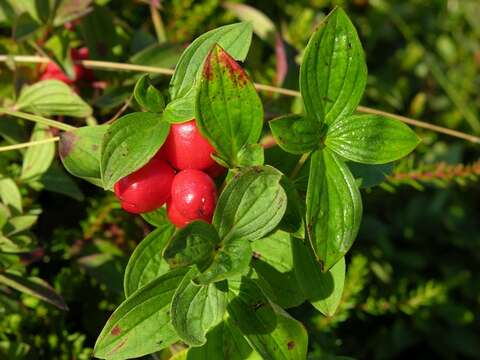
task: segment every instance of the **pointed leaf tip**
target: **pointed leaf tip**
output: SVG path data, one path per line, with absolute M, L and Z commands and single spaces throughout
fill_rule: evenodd
M 230 79 L 239 87 L 243 87 L 249 82 L 249 78 L 241 66 L 237 63 L 233 57 L 229 54 L 228 54 L 217 42 L 207 55 L 203 71 L 204 78 L 211 82 L 214 78 L 215 67 L 218 67 L 221 72 L 229 76 Z

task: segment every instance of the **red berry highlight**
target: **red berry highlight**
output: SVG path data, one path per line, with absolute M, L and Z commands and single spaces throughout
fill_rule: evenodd
M 187 169 L 179 172 L 175 177 L 172 183 L 171 195 L 172 205 L 179 214 L 189 220 L 203 220 L 211 222 L 215 208 L 217 197 L 217 193 L 215 184 L 211 178 L 202 171 L 191 169 Z
M 212 146 L 200 133 L 196 125 L 195 119 L 184 123 L 176 124 L 172 124 L 169 134 L 164 145 L 168 161 L 178 170 L 191 169 L 203 170 L 215 164 L 215 161 L 211 158 L 211 154 L 216 150 Z
M 127 211 L 133 213 L 142 213 L 152 211 L 162 206 L 170 196 L 171 187 L 175 176 L 173 168 L 164 160 L 154 157 L 143 167 L 131 174 L 123 178 L 116 183 L 114 187 L 115 193 L 121 202 L 122 208 Z

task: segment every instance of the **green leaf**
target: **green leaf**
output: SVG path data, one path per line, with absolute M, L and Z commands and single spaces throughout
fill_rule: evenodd
M 378 115 L 353 115 L 338 120 L 328 128 L 325 145 L 341 156 L 349 160 L 361 163 L 372 164 L 383 164 L 397 160 L 409 154 L 419 144 L 420 140 L 412 130 L 405 124 L 399 121 Z
M 227 319 L 219 324 L 209 331 L 206 343 L 200 347 L 193 347 L 189 349 L 185 360 L 214 360 L 218 359 L 239 360 L 263 360 L 250 346 L 240 331 Z
M 148 111 L 153 112 L 161 112 L 165 107 L 165 101 L 161 92 L 154 87 L 150 82 L 148 74 L 145 74 L 138 80 L 135 86 L 134 91 L 134 96 L 139 105 Z
M 13 273 L 5 272 L 0 273 L 0 283 L 1 283 L 21 292 L 38 298 L 55 306 L 62 310 L 68 310 L 68 308 L 61 296 L 57 294 L 53 288 L 47 283 L 41 279 L 33 277 L 29 278 L 19 276 Z
M 120 40 L 117 34 L 116 27 L 112 22 L 115 16 L 106 6 L 95 6 L 93 10 L 86 16 L 82 18 L 81 25 L 82 30 L 81 32 L 85 39 L 85 42 L 89 50 L 89 54 L 92 59 L 101 60 L 115 60 L 114 49 L 117 45 L 120 45 Z
M 222 241 L 212 263 L 197 279 L 200 283 L 208 283 L 225 279 L 245 273 L 251 260 L 252 249 L 249 242 L 262 237 L 274 229 L 283 217 L 287 204 L 287 196 L 279 182 L 283 175 L 277 170 L 269 166 L 258 166 L 243 169 L 227 184 L 218 201 L 212 223 L 217 230 Z
M 170 305 L 175 291 L 186 273 L 188 269 L 176 269 L 157 278 L 135 292 L 120 305 L 108 320 L 98 338 L 94 350 L 94 356 L 103 359 L 123 359 L 139 357 L 162 349 L 167 347 L 179 339 L 170 321 Z
M 260 287 L 262 287 L 262 282 L 266 282 L 270 286 L 264 288 L 271 290 L 271 293 L 267 292 L 269 296 L 274 302 L 283 308 L 286 308 L 298 306 L 304 302 L 305 298 L 299 286 L 295 275 L 292 250 L 292 241 L 298 241 L 295 239 L 291 239 L 290 234 L 282 231 L 276 231 L 276 232 L 264 238 L 257 240 L 252 243 L 253 257 L 253 266 L 260 278 Z
M 89 7 L 93 0 L 82 0 L 72 1 L 64 0 L 60 1 L 55 13 L 54 25 L 58 26 L 59 25 L 63 25 L 65 22 L 76 19 L 82 16 L 89 11 Z
M 168 122 L 173 123 L 181 123 L 190 120 L 195 117 L 195 95 L 196 93 L 194 87 L 189 92 L 182 97 L 171 101 L 166 107 L 164 113 L 165 118 Z
M 130 59 L 130 63 L 150 66 L 163 67 L 169 68 L 174 67 L 177 63 L 180 57 L 184 47 L 180 44 L 173 44 L 165 43 L 161 44 L 155 43 L 149 46 L 134 54 Z
M 86 117 L 92 115 L 92 110 L 90 106 L 79 97 L 76 92 L 63 82 L 56 80 L 45 80 L 23 88 L 16 104 L 16 110 L 21 110 L 45 116 L 56 115 L 63 115 L 75 117 Z
M 238 156 L 238 165 L 242 167 L 253 166 L 260 166 L 264 164 L 264 151 L 263 147 L 259 144 L 249 144 L 244 147 L 239 151 Z
M 52 142 L 44 144 L 30 147 L 24 152 L 21 176 L 21 180 L 32 180 L 37 178 L 46 172 L 52 163 L 55 155 L 55 144 Z M 40 124 L 35 124 L 30 141 L 39 141 L 52 138 L 52 134 L 47 126 Z
M 304 216 L 305 212 L 303 203 L 292 180 L 285 176 L 282 176 L 281 184 L 285 191 L 287 196 L 287 207 L 284 215 L 279 225 L 280 229 L 290 233 L 297 237 L 304 238 L 305 236 Z
M 263 125 L 263 110 L 261 101 L 252 83 L 242 68 L 219 45 L 215 45 L 205 60 L 203 72 L 196 99 L 196 114 L 197 124 L 201 132 L 215 148 L 218 155 L 233 167 L 238 164 L 238 153 L 245 146 L 256 143 L 260 137 Z
M 153 231 L 138 244 L 131 256 L 125 269 L 124 282 L 124 291 L 127 298 L 131 296 L 134 292 L 155 279 L 169 271 L 169 266 L 163 258 L 162 253 L 171 237 L 175 233 L 175 228 L 171 223 L 166 222 Z
M 178 231 L 171 239 L 164 251 L 163 256 L 171 268 L 189 266 L 195 264 L 200 268 L 210 263 L 213 257 L 215 248 L 220 241 L 217 232 L 213 226 L 203 221 L 194 221 Z
M 229 303 L 227 309 L 232 320 L 244 335 L 249 343 L 258 353 L 263 359 L 270 360 L 305 360 L 307 356 L 307 346 L 308 340 L 306 331 L 302 324 L 296 320 L 292 318 L 280 308 L 270 303 L 269 301 L 255 283 L 251 280 L 243 278 L 238 296 L 231 292 L 229 294 Z
M 276 142 L 281 148 L 287 152 L 294 154 L 303 154 L 314 150 L 319 146 L 321 137 L 321 129 L 317 122 L 311 120 L 311 118 L 295 114 L 293 115 L 287 115 L 273 120 L 269 122 L 269 125 Z
M 101 145 L 105 134 L 110 125 L 105 124 L 98 126 L 91 126 L 81 127 L 72 131 L 64 132 L 60 133 L 59 150 L 59 154 L 62 162 L 66 170 L 73 175 L 90 182 L 98 186 L 102 186 L 100 166 L 101 154 Z
M 358 183 L 360 188 L 368 188 L 379 185 L 385 180 L 387 176 L 391 175 L 393 171 L 393 164 L 391 163 L 376 165 L 363 164 L 354 162 L 347 162 L 347 165 Z
M 215 254 L 212 262 L 208 268 L 203 271 L 195 280 L 202 284 L 207 284 L 230 278 L 247 272 L 251 260 L 252 250 L 249 241 L 244 238 L 230 238 L 225 240 L 219 245 L 219 249 Z
M 0 197 L 3 204 L 10 208 L 14 209 L 18 214 L 23 213 L 22 204 L 22 198 L 18 187 L 13 179 L 9 178 L 0 178 Z
M 197 268 L 192 268 L 183 279 L 172 300 L 171 309 L 172 324 L 178 335 L 183 341 L 192 346 L 200 346 L 206 343 L 206 332 L 220 322 L 221 322 L 226 309 L 227 301 L 227 283 L 214 283 L 207 285 L 200 285 L 193 282 L 193 280 L 198 273 Z
M 2 203 L 0 203 L 0 231 L 4 227 L 11 215 L 11 213 L 7 206 L 6 206 Z
M 182 55 L 176 66 L 175 71 L 170 83 L 170 88 L 171 96 L 173 100 L 183 97 L 187 94 L 192 87 L 206 57 L 214 44 L 217 43 L 230 53 L 233 58 L 242 61 L 246 58 L 250 45 L 252 33 L 252 24 L 245 22 L 223 26 L 205 33 L 192 42 Z
M 345 163 L 336 155 L 326 148 L 321 151 L 315 151 L 312 155 L 310 163 L 310 169 L 306 201 L 307 205 L 306 219 L 308 235 L 316 256 L 319 261 L 323 271 L 327 271 L 338 261 L 342 258 L 352 245 L 358 232 L 362 213 L 362 205 L 360 193 L 354 178 Z
M 145 221 L 152 225 L 156 227 L 162 227 L 167 223 L 171 224 L 167 217 L 166 208 L 162 207 L 148 213 L 144 213 L 140 214 Z
M 360 102 L 365 87 L 367 76 L 367 70 L 362 47 L 355 28 L 342 8 L 337 7 L 320 23 L 317 29 L 310 39 L 305 51 L 300 71 L 300 89 L 307 113 L 320 122 L 331 124 L 338 118 L 352 114 Z
M 43 27 L 27 13 L 25 12 L 16 17 L 15 22 L 15 30 L 14 39 L 19 42 L 27 39 Z
M 105 189 L 112 189 L 114 184 L 122 178 L 137 170 L 147 163 L 156 153 L 165 141 L 169 131 L 169 124 L 163 119 L 162 115 L 153 113 L 138 112 L 126 115 L 116 120 L 110 127 L 105 134 L 102 145 L 101 166 L 103 184 Z
M 327 272 L 322 272 L 320 267 L 310 246 L 306 244 L 300 239 L 292 238 L 292 245 L 293 261 L 296 280 L 302 292 L 310 303 L 325 316 L 333 316 L 337 309 L 341 299 L 343 291 L 345 278 L 345 257 L 340 260 Z
M 287 202 L 286 194 L 280 184 L 282 174 L 274 168 L 269 166 L 257 166 L 244 169 L 233 178 L 227 185 L 218 200 L 212 223 L 218 231 L 220 237 L 225 243 L 231 239 L 243 239 L 252 241 L 262 237 L 276 227 L 282 218 L 286 208 Z
M 3 231 L 5 235 L 9 237 L 16 234 L 20 233 L 31 228 L 36 222 L 38 218 L 38 215 L 26 214 L 28 215 L 23 215 L 11 217 L 7 223 L 4 227 Z

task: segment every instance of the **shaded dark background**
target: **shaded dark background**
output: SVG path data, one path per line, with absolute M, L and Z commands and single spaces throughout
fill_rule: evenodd
M 391 175 L 380 186 L 362 191 L 365 212 L 360 234 L 347 258 L 347 279 L 343 298 L 336 317 L 326 318 L 305 305 L 290 311 L 310 330 L 310 359 L 328 359 L 340 354 L 359 359 L 480 359 L 480 284 L 478 280 L 480 265 L 480 198 L 479 185 L 480 167 L 478 145 L 416 128 L 423 141 L 414 154 L 396 164 Z M 350 1 L 306 0 L 272 0 L 268 1 L 235 1 L 253 6 L 264 13 L 276 27 L 262 38 L 255 35 L 245 66 L 255 81 L 298 89 L 298 66 L 304 48 L 316 24 L 336 5 L 343 6 L 356 26 L 365 49 L 369 70 L 368 86 L 362 104 L 473 134 L 480 135 L 480 0 L 354 0 Z M 44 210 L 33 232 L 46 255 L 27 266 L 28 273 L 47 279 L 64 297 L 71 311 L 64 313 L 31 297 L 21 296 L 21 303 L 2 301 L 0 305 L 0 359 L 88 359 L 96 337 L 108 315 L 122 299 L 123 267 L 135 245 L 150 229 L 140 217 L 132 217 L 120 210 L 114 198 L 85 183 L 77 182 L 86 198 L 81 202 L 53 193 L 24 191 L 24 195 Z M 173 67 L 181 51 L 188 42 L 209 29 L 239 20 L 237 15 L 217 0 L 181 0 L 153 2 L 162 19 L 166 38 L 158 37 L 152 22 L 149 1 L 103 1 L 91 2 L 92 11 L 73 25 L 72 43 L 90 45 L 92 58 L 157 66 Z M 96 78 L 109 84 L 104 92 L 82 89 L 82 96 L 95 106 L 95 115 L 98 121 L 109 119 L 123 104 L 130 94 L 138 74 L 96 71 Z M 299 100 L 263 93 L 267 118 L 299 110 Z M 13 41 L 11 27 L 6 23 L 1 26 L 0 53 L 33 54 L 36 50 L 27 40 Z M 1 92 L 8 93 L 12 83 L 7 69 L 2 68 Z M 35 40 L 48 38 L 64 28 L 56 27 L 30 35 Z M 21 75 L 34 82 L 35 70 L 31 65 Z M 156 81 L 159 88 L 167 89 L 169 78 L 158 76 Z

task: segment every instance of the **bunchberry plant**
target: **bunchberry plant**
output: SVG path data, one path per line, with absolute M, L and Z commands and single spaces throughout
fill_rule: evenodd
M 199 37 L 183 53 L 171 81 L 168 100 L 143 76 L 134 89 L 135 98 L 145 111 L 128 114 L 107 125 L 85 127 L 62 133 L 59 150 L 64 166 L 70 173 L 116 193 L 125 210 L 141 214 L 157 228 L 139 243 L 125 270 L 124 285 L 125 299 L 105 324 L 95 346 L 95 356 L 99 358 L 126 359 L 153 353 L 178 342 L 186 345 L 183 357 L 191 359 L 306 359 L 308 336 L 302 325 L 284 310 L 308 301 L 325 316 L 334 316 L 342 294 L 346 269 L 344 256 L 353 244 L 361 222 L 362 206 L 359 183 L 350 170 L 353 164 L 366 164 L 366 169 L 397 160 L 411 152 L 420 141 L 404 123 L 379 116 L 355 114 L 366 85 L 367 70 L 362 47 L 354 27 L 342 9 L 337 8 L 318 26 L 304 52 L 300 76 L 300 89 L 304 106 L 304 113 L 283 116 L 268 122 L 271 133 L 282 150 L 298 157 L 298 170 L 309 171 L 306 192 L 296 177 L 299 172 L 287 173 L 278 154 L 274 166 L 268 164 L 259 140 L 265 128 L 262 103 L 251 80 L 237 62 L 246 59 L 252 34 L 251 23 L 239 23 L 218 28 Z M 222 167 L 229 169 L 226 176 L 219 177 L 216 186 L 212 178 L 222 173 Z

